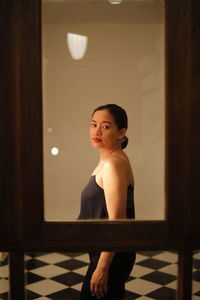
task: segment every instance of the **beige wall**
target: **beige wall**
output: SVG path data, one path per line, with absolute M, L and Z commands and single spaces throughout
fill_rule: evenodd
M 133 168 L 136 182 L 135 193 L 136 219 L 164 219 L 164 61 L 163 28 L 162 17 L 155 15 L 150 22 L 97 22 L 47 22 L 43 23 L 43 83 L 44 123 L 44 173 L 45 195 L 45 219 L 50 220 L 68 220 L 75 219 L 79 213 L 80 194 L 98 161 L 98 152 L 90 146 L 88 135 L 91 113 L 96 106 L 108 103 L 115 103 L 124 107 L 128 113 L 129 121 L 129 127 L 128 131 L 129 143 L 126 151 L 130 158 Z M 85 58 L 77 62 L 71 58 L 66 45 L 66 32 L 71 32 L 88 35 L 88 46 Z M 50 149 L 54 146 L 59 147 L 59 155 L 51 156 Z

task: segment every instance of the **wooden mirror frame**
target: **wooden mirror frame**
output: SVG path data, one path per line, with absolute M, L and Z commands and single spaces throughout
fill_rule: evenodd
M 200 248 L 200 200 L 200 190 L 199 186 L 200 170 L 200 141 L 199 137 L 200 127 L 200 103 L 199 99 L 200 91 L 199 73 L 200 59 L 200 5 L 199 0 L 165 0 L 165 23 L 166 63 L 165 68 L 166 86 L 166 141 L 165 176 L 166 184 L 165 197 L 166 209 L 164 221 L 124 221 L 58 222 L 45 222 L 43 216 L 43 186 L 42 101 L 41 50 L 41 5 L 40 0 L 2 0 L 0 4 L 0 25 L 1 35 L 4 46 L 0 48 L 0 65 L 3 71 L 0 86 L 1 105 L 0 110 L 0 136 L 2 143 L 0 148 L 1 166 L 0 170 L 1 184 L 0 218 L 1 222 L 1 240 L 0 251 L 66 251 L 86 251 L 90 249 L 121 250 L 179 250 L 179 299 L 190 299 L 191 293 L 191 274 L 187 275 L 187 268 L 192 266 L 192 250 Z M 190 279 L 188 284 L 188 275 Z
M 109 247 L 110 239 L 118 248 L 140 247 L 144 248 L 150 245 L 155 249 L 169 247 L 182 247 L 186 232 L 182 229 L 191 225 L 191 211 L 198 217 L 199 207 L 196 202 L 194 207 L 192 200 L 196 201 L 197 189 L 197 177 L 199 170 L 196 165 L 199 163 L 198 152 L 199 147 L 198 136 L 199 123 L 198 119 L 199 105 L 197 100 L 199 91 L 197 71 L 197 49 L 199 45 L 197 34 L 198 0 L 165 0 L 165 9 L 166 77 L 166 155 L 165 168 L 166 188 L 165 192 L 166 198 L 166 219 L 162 221 L 152 221 L 94 222 L 60 222 L 45 222 L 43 218 L 43 160 L 42 131 L 42 92 L 41 57 L 41 4 L 39 0 L 19 0 L 15 1 L 2 1 L 3 14 L 1 24 L 4 30 L 5 49 L 1 49 L 1 62 L 4 69 L 4 83 L 2 90 L 3 105 L 1 121 L 4 128 L 2 139 L 9 147 L 5 149 L 1 148 L 5 173 L 3 177 L 4 181 L 3 190 L 5 194 L 6 204 L 0 203 L 7 213 L 2 216 L 4 227 L 5 241 L 12 228 L 12 234 L 14 241 L 17 236 L 25 239 L 27 247 L 37 240 L 45 241 L 45 245 L 54 246 L 58 240 L 61 245 L 69 247 L 69 240 L 71 248 L 86 247 Z M 96 234 L 88 234 L 92 230 Z M 195 171 L 191 168 L 194 164 Z M 119 247 L 118 241 L 122 241 Z M 191 29 L 195 26 L 195 31 Z M 191 202 L 191 192 L 193 197 Z

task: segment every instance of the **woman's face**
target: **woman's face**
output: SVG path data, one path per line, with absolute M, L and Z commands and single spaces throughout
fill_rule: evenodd
M 106 149 L 111 150 L 115 147 L 120 144 L 120 142 L 121 138 L 125 135 L 126 129 L 123 129 L 119 130 L 116 124 L 115 124 L 113 116 L 110 114 L 108 110 L 98 110 L 100 111 L 96 111 L 92 117 L 90 129 L 90 137 L 93 147 L 99 149 Z

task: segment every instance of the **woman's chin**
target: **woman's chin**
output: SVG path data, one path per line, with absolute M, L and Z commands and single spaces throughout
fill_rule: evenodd
M 96 149 L 98 149 L 102 148 L 102 145 L 100 143 L 96 143 L 92 142 L 92 147 Z

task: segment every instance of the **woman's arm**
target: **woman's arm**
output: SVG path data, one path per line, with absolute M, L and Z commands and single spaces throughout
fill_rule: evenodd
M 108 214 L 109 220 L 113 220 L 126 217 L 126 210 L 127 188 L 128 184 L 126 170 L 122 160 L 114 157 L 112 157 L 106 162 L 104 167 L 102 171 L 102 178 L 103 186 Z M 98 298 L 103 297 L 107 291 L 108 275 L 109 268 L 115 253 L 116 252 L 102 252 L 99 259 L 97 266 L 92 276 L 90 284 L 91 291 L 92 295 L 94 295 Z
M 102 181 L 105 197 L 107 210 L 108 212 L 109 220 L 113 220 L 121 218 L 126 218 L 127 193 L 127 188 L 129 183 L 127 168 L 126 163 L 122 159 L 115 157 L 111 157 L 105 164 L 102 173 Z
M 96 298 L 100 298 L 102 297 L 107 293 L 108 275 L 109 268 L 115 253 L 113 252 L 101 252 L 97 266 L 92 276 L 90 283 L 90 287 L 92 295 L 98 297 Z

